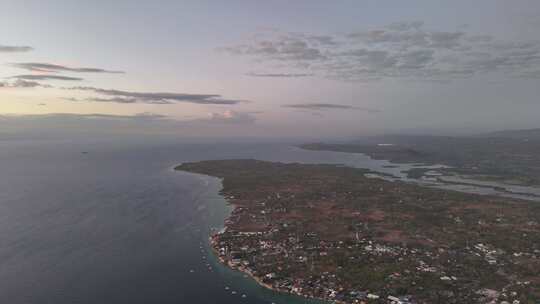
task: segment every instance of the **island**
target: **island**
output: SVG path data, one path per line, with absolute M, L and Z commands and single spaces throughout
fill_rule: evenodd
M 234 208 L 225 224 L 225 228 L 211 237 L 211 244 L 222 263 L 250 275 L 262 285 L 274 290 L 339 303 L 537 303 L 540 299 L 540 204 L 536 203 L 429 188 L 399 181 L 392 182 L 364 176 L 370 171 L 335 165 L 289 164 L 246 159 L 203 161 L 179 165 L 176 169 L 221 178 L 223 186 L 221 193 Z

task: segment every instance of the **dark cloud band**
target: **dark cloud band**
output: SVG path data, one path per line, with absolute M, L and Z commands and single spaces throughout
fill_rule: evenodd
M 251 72 L 246 74 L 247 76 L 256 77 L 264 77 L 283 78 L 296 78 L 313 76 L 315 74 L 309 73 L 259 73 Z
M 123 71 L 119 71 L 109 70 L 99 68 L 77 67 L 71 67 L 60 65 L 45 63 L 35 63 L 31 62 L 29 63 L 14 63 L 10 64 L 11 66 L 24 69 L 31 71 L 46 72 L 48 73 L 53 72 L 67 72 L 88 73 L 124 73 Z
M 215 94 L 194 94 L 180 93 L 158 92 L 135 92 L 110 89 L 106 89 L 91 87 L 74 87 L 66 89 L 73 90 L 90 91 L 97 94 L 108 96 L 107 98 L 97 97 L 88 98 L 87 101 L 124 103 L 136 103 L 159 104 L 170 104 L 180 102 L 184 102 L 209 105 L 232 105 L 244 102 L 244 100 L 228 99 L 224 99 L 221 95 Z
M 24 52 L 28 52 L 33 50 L 33 48 L 29 46 L 16 46 L 0 45 L 0 53 L 11 53 Z
M 25 80 L 53 80 L 72 81 L 82 81 L 83 79 L 81 78 L 65 76 L 55 75 L 45 75 L 37 74 L 35 75 L 20 75 L 9 77 L 11 78 Z
M 381 110 L 358 107 L 350 105 L 337 104 L 321 103 L 304 103 L 302 104 L 295 104 L 283 105 L 282 107 L 298 109 L 307 110 L 314 110 L 318 111 L 329 110 L 358 110 L 373 113 L 381 112 Z

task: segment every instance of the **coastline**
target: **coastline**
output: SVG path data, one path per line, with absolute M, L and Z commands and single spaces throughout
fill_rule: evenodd
M 212 266 L 222 268 L 219 272 L 221 276 L 225 276 L 227 281 L 232 280 L 227 286 L 239 285 L 243 288 L 247 288 L 246 293 L 250 292 L 260 298 L 266 300 L 270 303 L 311 304 L 321 304 L 338 303 L 326 301 L 322 299 L 310 297 L 277 289 L 270 285 L 263 282 L 260 278 L 243 268 L 231 267 L 224 259 L 220 257 L 218 252 L 212 241 L 213 237 L 229 228 L 227 224 L 236 208 L 242 208 L 223 192 L 223 178 L 207 174 L 178 169 L 183 163 L 173 167 L 173 170 L 194 175 L 205 181 L 205 185 L 218 185 L 218 188 L 213 191 L 212 197 L 219 197 L 219 206 L 214 206 L 221 210 L 218 217 L 214 217 L 210 227 L 203 236 L 202 241 L 206 240 L 205 244 L 207 257 L 212 260 Z
M 240 273 L 246 276 L 258 285 L 270 291 L 283 295 L 290 295 L 300 297 L 305 300 L 312 301 L 317 301 L 320 303 L 327 303 L 346 304 L 345 302 L 320 298 L 314 297 L 300 293 L 297 293 L 286 290 L 279 289 L 263 281 L 263 279 L 255 275 L 253 272 L 243 266 L 237 267 L 233 265 L 220 256 L 218 247 L 217 246 L 216 237 L 228 229 L 227 222 L 229 222 L 231 216 L 236 209 L 240 208 L 239 205 L 234 203 L 233 199 L 228 198 L 225 194 L 220 192 L 219 195 L 224 199 L 226 203 L 231 209 L 228 215 L 223 222 L 223 226 L 218 232 L 213 232 L 208 236 L 209 246 L 213 255 L 219 262 L 223 266 L 229 269 Z
M 203 237 L 208 238 L 214 260 L 230 273 L 235 273 L 248 279 L 252 287 L 260 286 L 260 292 L 271 291 L 267 295 L 298 297 L 298 301 L 323 301 L 336 303 L 377 302 L 399 299 L 400 303 L 412 303 L 436 299 L 441 295 L 462 301 L 481 300 L 485 295 L 481 292 L 488 289 L 499 295 L 505 290 L 528 297 L 535 297 L 534 288 L 519 282 L 537 285 L 519 265 L 540 263 L 535 232 L 540 221 L 534 211 L 539 206 L 522 201 L 508 201 L 495 197 L 428 188 L 402 182 L 392 182 L 364 177 L 365 171 L 341 166 L 291 164 L 239 159 L 208 161 L 184 164 L 178 170 L 220 178 L 222 187 L 218 194 L 231 211 L 219 218 L 221 231 L 215 230 Z M 519 280 L 492 274 L 499 268 L 516 275 Z M 499 210 L 506 210 L 508 217 L 501 218 Z M 432 229 L 442 223 L 443 229 Z M 474 246 L 469 246 L 471 238 L 475 240 Z

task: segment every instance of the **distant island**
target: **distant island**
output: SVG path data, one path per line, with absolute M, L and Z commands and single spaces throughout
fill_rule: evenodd
M 352 142 L 342 143 L 315 143 L 300 145 L 302 149 L 321 151 L 330 151 L 366 154 L 375 159 L 382 159 L 397 163 L 420 163 L 429 165 L 440 164 L 451 167 L 439 170 L 444 174 L 455 175 L 478 180 L 501 182 L 509 184 L 527 186 L 540 186 L 540 130 L 521 130 L 490 133 L 477 136 L 460 137 L 452 136 L 411 136 L 403 135 L 371 137 Z M 420 178 L 428 169 L 416 168 L 408 172 L 410 178 Z
M 211 237 L 212 247 L 223 263 L 250 275 L 261 284 L 274 290 L 341 303 L 536 303 L 540 298 L 540 204 L 422 187 L 402 182 L 392 182 L 365 177 L 367 170 L 331 165 L 286 164 L 252 160 L 218 160 L 182 164 L 175 169 L 223 178 L 222 194 L 235 209 L 225 223 L 225 229 Z

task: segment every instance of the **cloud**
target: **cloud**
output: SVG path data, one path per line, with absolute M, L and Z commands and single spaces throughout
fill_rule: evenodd
M 65 76 L 55 75 L 50 75 L 42 74 L 44 75 L 38 74 L 34 74 L 30 75 L 20 75 L 9 77 L 11 78 L 25 80 L 52 80 L 73 81 L 82 81 L 83 79 L 81 78 Z
M 89 73 L 124 73 L 123 71 L 119 71 L 107 70 L 99 68 L 75 67 L 71 67 L 60 65 L 45 63 L 37 63 L 31 62 L 29 63 L 13 63 L 9 65 L 11 66 L 24 69 L 31 71 L 46 72 L 46 73 L 57 72 L 68 72 Z
M 532 71 L 524 71 L 520 74 L 519 74 L 515 76 L 519 78 L 534 79 L 540 79 L 540 70 L 534 70 Z
M 331 45 L 333 46 L 338 44 L 334 37 L 327 35 L 311 35 L 306 37 L 309 41 L 317 43 L 321 45 Z
M 148 112 L 141 112 L 143 113 L 138 113 L 133 116 L 132 117 L 136 119 L 149 120 L 167 120 L 171 118 L 165 115 Z
M 71 90 L 90 91 L 101 95 L 110 96 L 110 98 L 94 97 L 83 99 L 86 101 L 104 102 L 123 103 L 135 103 L 158 104 L 171 104 L 179 102 L 184 102 L 208 105 L 232 105 L 247 101 L 232 99 L 225 99 L 217 94 L 195 94 L 179 93 L 157 92 L 135 92 L 110 89 L 106 89 L 91 87 L 73 87 L 65 89 Z M 73 100 L 76 101 L 83 101 L 83 100 Z
M 309 77 L 315 75 L 312 73 L 261 73 L 251 72 L 246 74 L 246 75 L 254 77 L 262 77 L 289 78 Z
M 282 107 L 299 109 L 306 110 L 314 110 L 318 111 L 329 110 L 356 110 L 365 111 L 371 113 L 376 113 L 381 112 L 381 110 L 373 109 L 358 107 L 350 105 L 337 104 L 321 103 L 305 103 L 301 104 L 295 104 L 283 105 Z
M 347 51 L 340 54 L 335 55 L 345 59 L 346 62 L 354 63 L 359 66 L 362 66 L 362 68 L 370 70 L 379 70 L 394 67 L 398 63 L 398 59 L 390 54 L 388 51 L 378 50 L 372 50 L 361 48 Z
M 293 108 L 306 109 L 316 110 L 333 109 L 352 109 L 355 107 L 348 105 L 333 104 L 319 103 L 306 103 L 304 104 L 295 104 L 283 105 L 283 107 Z
M 68 101 L 79 102 L 97 102 L 114 103 L 118 103 L 131 104 L 136 103 L 139 101 L 135 98 L 125 97 L 119 97 L 105 98 L 95 97 L 79 98 L 69 97 L 65 97 L 61 99 L 63 99 Z M 165 104 L 169 104 L 168 102 L 164 102 Z
M 418 30 L 424 25 L 424 21 L 404 21 L 402 22 L 396 22 L 391 24 L 386 27 L 389 29 L 399 31 Z
M 14 46 L 0 45 L 0 53 L 9 53 L 24 52 L 28 52 L 33 50 L 33 48 L 28 46 Z
M 457 31 L 451 32 L 422 30 L 421 25 L 417 27 L 405 26 L 391 26 L 385 28 L 363 31 L 350 32 L 347 36 L 352 42 L 361 43 L 372 46 L 382 46 L 404 48 L 418 47 L 429 48 L 451 49 L 460 46 L 461 39 L 466 33 Z
M 340 81 L 369 82 L 396 79 L 411 81 L 448 82 L 457 79 L 462 79 L 484 74 L 498 74 L 503 76 L 535 79 L 538 75 L 535 71 L 540 70 L 540 41 L 504 41 L 492 36 L 468 32 L 468 28 L 446 31 L 429 29 L 422 21 L 395 22 L 386 26 L 354 31 L 343 34 L 329 35 L 317 33 L 294 33 L 274 31 L 258 33 L 252 40 L 245 43 L 222 48 L 226 52 L 234 55 L 251 57 L 260 69 L 274 69 L 281 67 L 285 70 L 267 74 L 279 77 L 295 74 L 319 75 L 323 77 Z M 295 69 L 295 73 L 290 72 L 291 67 Z M 254 72 L 249 76 L 258 76 Z M 265 73 L 260 73 L 261 78 Z
M 224 51 L 235 54 L 244 55 L 251 55 L 273 60 L 284 61 L 310 61 L 323 60 L 326 58 L 323 54 L 320 49 L 309 45 L 307 39 L 301 39 L 296 37 L 288 36 L 278 40 L 267 40 L 257 41 L 251 44 L 238 45 L 238 46 L 223 48 Z
M 52 86 L 43 84 L 35 81 L 30 81 L 22 79 L 17 79 L 14 81 L 4 81 L 0 82 L 0 88 L 31 88 L 40 87 L 49 88 Z
M 245 112 L 239 112 L 228 110 L 221 113 L 213 113 L 209 114 L 209 118 L 205 120 L 213 123 L 228 124 L 251 124 L 255 123 L 256 119 L 253 115 L 253 113 Z
M 138 99 L 129 97 L 125 97 L 117 96 L 119 97 L 105 98 L 104 98 L 93 97 L 85 99 L 88 101 L 99 102 L 105 102 L 124 103 L 136 103 Z M 163 103 L 168 103 L 164 101 Z
M 406 52 L 398 57 L 397 60 L 401 68 L 419 69 L 424 67 L 433 61 L 435 52 L 434 50 L 427 50 L 418 50 L 410 51 Z

